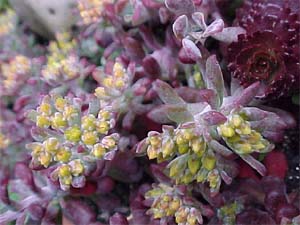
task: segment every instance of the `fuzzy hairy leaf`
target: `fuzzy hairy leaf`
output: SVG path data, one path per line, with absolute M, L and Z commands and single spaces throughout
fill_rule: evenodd
M 218 97 L 218 99 L 216 107 L 218 108 L 222 105 L 224 93 L 224 82 L 222 72 L 219 64 L 217 60 L 215 55 L 211 55 L 207 60 L 206 64 L 206 68 L 205 79 L 207 88 L 214 90 L 215 90 L 216 93 Z

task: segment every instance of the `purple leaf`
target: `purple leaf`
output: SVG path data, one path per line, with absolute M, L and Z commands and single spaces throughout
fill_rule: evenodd
M 165 0 L 166 7 L 171 11 L 178 15 L 187 14 L 187 15 L 193 13 L 195 11 L 195 7 L 193 1 L 191 0 Z
M 190 103 L 206 102 L 209 103 L 211 102 L 213 97 L 214 97 L 214 91 L 210 89 L 203 89 L 201 90 L 194 88 L 182 86 L 183 87 L 176 88 L 176 91 L 183 100 Z
M 228 157 L 233 155 L 233 152 L 225 146 L 221 144 L 217 141 L 215 140 L 213 140 L 209 142 L 209 146 L 216 152 L 217 152 L 221 155 L 225 157 Z
M 110 217 L 109 222 L 110 225 L 127 225 L 129 224 L 125 216 L 119 213 L 115 213 L 114 215 Z
M 167 112 L 166 105 L 160 105 L 151 110 L 147 115 L 148 118 L 157 123 L 162 124 L 166 124 L 171 122 L 169 118 L 168 117 Z
M 188 39 L 184 38 L 182 41 L 182 45 L 187 57 L 193 60 L 194 61 L 198 61 L 201 57 L 202 56 L 200 51 L 198 47 L 196 46 L 194 42 Z
M 222 72 L 219 64 L 217 60 L 215 55 L 211 55 L 207 60 L 206 64 L 206 68 L 205 79 L 207 88 L 214 90 L 215 90 L 218 97 L 218 101 L 216 107 L 220 107 L 222 105 L 224 93 L 224 84 Z
M 182 15 L 178 17 L 173 24 L 173 31 L 177 39 L 183 39 L 187 34 L 189 26 L 188 19 L 186 15 Z
M 201 117 L 207 124 L 209 126 L 220 125 L 218 124 L 224 123 L 228 120 L 227 119 L 222 113 L 212 110 L 210 111 L 209 111 L 201 115 Z
M 172 104 L 183 105 L 187 104 L 183 101 L 183 99 L 179 97 L 175 90 L 169 85 L 167 83 L 160 80 L 156 80 L 153 84 L 153 88 L 157 93 L 162 101 L 167 104 Z
M 240 155 L 241 158 L 248 164 L 258 172 L 261 176 L 265 176 L 267 171 L 266 170 L 265 166 L 250 155 Z
M 212 35 L 212 37 L 218 40 L 226 43 L 229 44 L 233 42 L 237 42 L 238 38 L 238 35 L 246 33 L 246 32 L 243 28 L 239 27 L 227 27 L 223 29 L 222 32 L 216 33 Z
M 208 27 L 207 26 L 205 22 L 204 14 L 200 12 L 196 12 L 192 14 L 192 18 L 197 25 L 203 30 L 204 30 Z
M 220 32 L 222 31 L 224 27 L 224 23 L 222 19 L 218 19 L 216 20 L 207 27 L 203 33 L 203 37 L 206 38 L 210 36 Z

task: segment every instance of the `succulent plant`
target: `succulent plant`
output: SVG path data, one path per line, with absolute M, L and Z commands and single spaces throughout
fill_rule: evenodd
M 47 40 L 34 33 L 27 24 L 31 17 L 24 21 L 8 6 L 0 10 L 0 224 L 47 224 L 136 225 L 144 224 L 163 225 L 269 224 L 294 225 L 299 223 L 299 195 L 296 188 L 299 166 L 296 150 L 299 143 L 299 122 L 298 117 L 299 105 L 295 104 L 299 69 L 299 33 L 298 2 L 293 0 L 281 1 L 245 1 L 235 14 L 233 9 L 238 7 L 240 1 L 174 0 L 80 0 L 74 13 L 79 22 L 70 33 L 58 32 L 53 40 Z M 294 94 L 293 100 L 285 97 Z
M 300 69 L 299 62 L 299 53 L 297 49 L 299 49 L 299 16 L 295 10 L 300 6 L 296 1 L 288 1 L 284 2 L 276 1 L 266 1 L 262 3 L 259 1 L 245 1 L 243 6 L 237 12 L 237 16 L 235 20 L 236 24 L 246 29 L 247 33 L 239 36 L 238 41 L 231 44 L 228 48 L 228 69 L 232 72 L 233 76 L 239 80 L 242 85 L 247 86 L 254 82 L 259 81 L 263 84 L 260 93 L 257 95 L 262 98 L 270 97 L 275 98 L 288 95 L 297 91 L 299 80 L 299 73 Z M 249 12 L 246 16 L 244 12 Z

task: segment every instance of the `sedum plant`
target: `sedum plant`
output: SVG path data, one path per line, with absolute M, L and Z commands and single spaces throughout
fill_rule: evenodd
M 33 33 L 27 25 L 14 10 L 6 7 L 0 9 L 0 224 L 19 225 L 85 224 L 98 225 L 194 225 L 198 224 L 215 225 L 221 224 L 232 225 L 265 224 L 295 225 L 299 223 L 299 155 L 297 151 L 299 143 L 299 105 L 297 99 L 299 28 L 299 2 L 294 0 L 280 1 L 166 0 L 79 0 L 74 14 L 79 20 L 72 31 L 62 31 L 56 34 L 55 39 L 47 40 Z

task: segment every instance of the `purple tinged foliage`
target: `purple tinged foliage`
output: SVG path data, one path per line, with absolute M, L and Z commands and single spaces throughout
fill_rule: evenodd
M 295 144 L 286 131 L 299 129 L 298 109 L 288 97 L 298 92 L 299 68 L 299 3 L 295 0 L 244 1 L 239 9 L 236 1 L 180 0 L 82 0 L 74 12 L 82 17 L 74 34 L 58 34 L 55 40 L 42 41 L 23 23 L 16 23 L 16 16 L 11 9 L 1 9 L 0 26 L 0 224 L 32 225 L 43 224 L 139 225 L 144 224 L 158 225 L 235 224 L 264 224 L 297 225 L 300 220 L 299 191 L 290 189 L 279 168 L 289 165 L 291 159 L 284 157 L 288 150 L 286 146 Z M 274 152 L 284 155 L 279 159 L 271 157 Z M 264 101 L 269 98 L 277 101 Z

